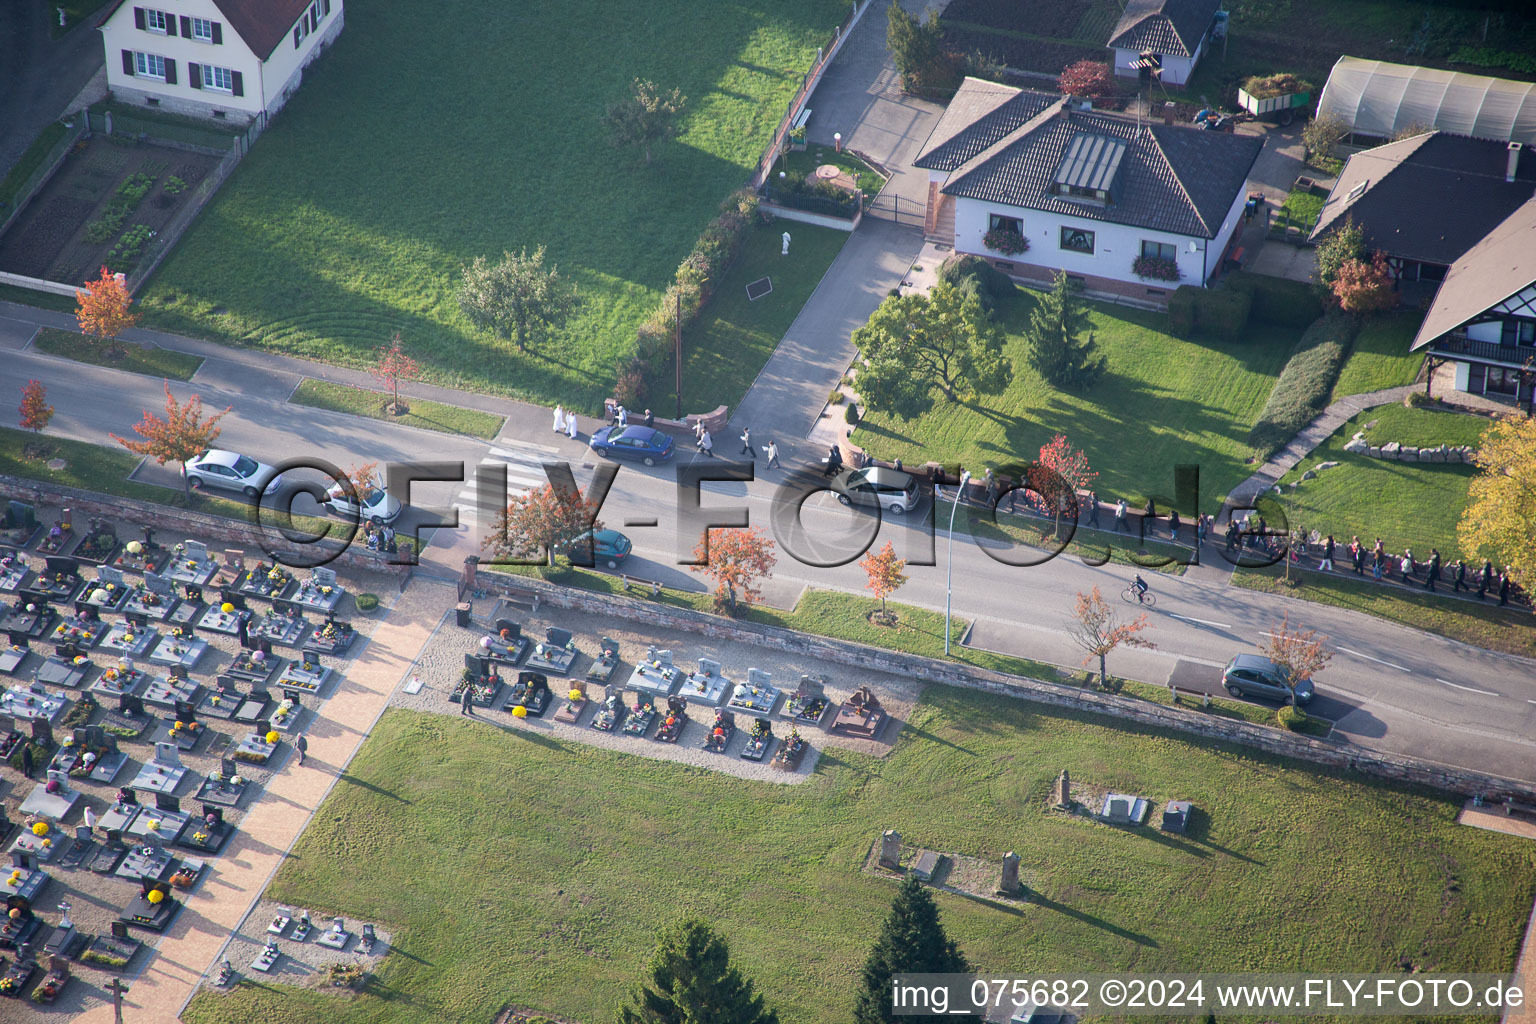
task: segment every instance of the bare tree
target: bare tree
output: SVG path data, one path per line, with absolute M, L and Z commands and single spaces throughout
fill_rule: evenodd
M 1088 665 L 1097 657 L 1100 676 L 1099 686 L 1104 687 L 1107 683 L 1107 656 L 1121 645 L 1155 650 L 1155 644 L 1137 635 L 1149 625 L 1146 613 L 1142 613 L 1133 620 L 1121 622 L 1116 612 L 1102 597 L 1099 588 L 1095 586 L 1090 593 L 1078 592 L 1074 612 L 1074 621 L 1068 628 L 1069 637 L 1087 653 L 1081 664 Z

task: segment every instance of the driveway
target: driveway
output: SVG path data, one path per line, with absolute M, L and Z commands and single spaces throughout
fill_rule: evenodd
M 52 5 L 15 0 L 0 5 L 0 127 L 0 177 L 10 169 L 45 125 L 57 118 L 104 64 L 102 37 L 89 22 L 76 26 L 60 39 L 52 39 L 50 18 L 57 18 Z

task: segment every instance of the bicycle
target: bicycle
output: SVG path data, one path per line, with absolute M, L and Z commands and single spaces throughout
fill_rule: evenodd
M 1149 589 L 1138 593 L 1134 586 L 1127 586 L 1121 593 L 1122 599 L 1128 603 L 1137 603 L 1149 607 L 1156 605 L 1156 596 Z

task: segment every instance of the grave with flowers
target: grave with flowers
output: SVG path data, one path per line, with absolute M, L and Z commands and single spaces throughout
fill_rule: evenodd
M 636 664 L 627 685 L 628 689 L 658 697 L 670 697 L 682 683 L 685 675 L 682 670 L 673 665 L 671 650 L 659 650 L 652 645 L 648 649 L 646 657 Z
M 621 725 L 627 713 L 628 709 L 624 702 L 622 689 L 611 685 L 605 688 L 605 693 L 591 724 L 592 728 L 606 732 L 613 732 Z
M 549 627 L 546 631 L 545 640 L 535 644 L 527 662 L 529 668 L 555 675 L 565 676 L 569 673 L 575 662 L 578 653 L 571 632 L 558 627 Z
M 141 573 L 150 572 L 159 572 L 171 556 L 169 551 L 153 541 L 153 530 L 145 530 L 148 540 L 129 540 L 111 563 L 113 567 L 121 571 L 129 571 Z
M 306 644 L 323 654 L 334 656 L 341 655 L 349 649 L 356 637 L 356 632 L 350 623 L 327 617 L 325 622 L 311 632 Z
M 91 519 L 91 529 L 70 552 L 71 557 L 96 565 L 105 565 L 114 559 L 119 548 L 119 541 L 112 523 L 103 520 Z
M 723 705 L 733 692 L 734 684 L 722 675 L 722 666 L 717 660 L 700 657 L 697 670 L 689 675 L 678 691 L 691 703 L 718 708 Z
M 654 696 L 647 694 L 637 694 L 635 702 L 629 709 L 622 726 L 622 734 L 644 738 L 657 716 Z
M 35 900 L 51 880 L 51 876 L 37 865 L 37 859 L 30 854 L 17 852 L 10 854 L 10 866 L 0 870 L 0 895 L 7 898 L 18 897 L 30 901 Z
M 38 543 L 38 550 L 46 554 L 60 554 L 75 536 L 68 509 L 64 509 L 61 514 L 61 518 L 56 522 L 48 527 L 46 532 Z
M 667 743 L 676 743 L 680 741 L 688 723 L 686 699 L 679 696 L 667 697 L 667 711 L 660 724 L 654 738 L 659 741 Z
M 0 922 L 0 948 L 23 950 L 16 958 L 17 965 L 31 962 L 24 950 L 40 932 L 43 923 L 32 911 L 32 898 L 19 895 L 8 895 L 5 902 L 5 917 Z M 9 972 L 4 976 L 4 980 L 16 980 L 15 984 L 5 995 L 17 996 L 32 972 L 26 971 L 17 981 L 15 975 Z
M 617 641 L 605 636 L 600 640 L 598 653 L 594 658 L 586 673 L 586 679 L 589 684 L 605 685 L 611 681 L 619 662 Z
M 171 711 L 178 702 L 187 702 L 196 705 L 201 701 L 204 691 L 201 684 L 187 676 L 183 669 L 173 669 L 169 676 L 153 676 L 143 690 L 142 699 L 147 704 Z
M 146 656 L 161 640 L 161 635 L 157 630 L 139 627 L 126 622 L 114 623 L 98 643 L 100 647 L 122 657 L 139 658 Z
M 81 614 L 66 618 L 56 625 L 48 639 L 55 644 L 73 644 L 83 649 L 93 647 L 109 630 L 109 624 L 93 614 L 88 616 Z
M 0 548 L 0 593 L 13 594 L 29 588 L 36 579 L 36 574 L 30 567 L 24 555 L 13 548 Z
M 170 621 L 185 621 L 195 615 L 199 608 L 194 604 L 184 605 L 175 594 L 174 585 L 168 578 L 153 572 L 147 572 L 144 580 L 133 585 L 128 591 L 128 595 L 122 609 L 125 614 L 140 616 L 147 621 L 165 622 Z M 178 611 L 184 612 L 179 618 L 173 619 Z
M 56 614 L 48 603 L 47 595 L 23 590 L 14 606 L 0 618 L 0 631 L 4 631 L 14 643 L 30 640 L 39 640 L 51 634 L 56 621 Z
M 238 765 L 232 758 L 222 758 L 218 769 L 211 771 L 201 784 L 196 796 L 205 806 L 206 816 L 206 806 L 233 807 L 237 806 L 246 789 L 248 783 L 240 774 Z
M 205 853 L 216 853 L 234 832 L 234 827 L 224 820 L 222 807 L 204 801 L 201 814 L 194 817 L 175 842 L 177 846 Z
M 546 675 L 530 671 L 520 671 L 503 709 L 512 712 L 516 717 L 525 718 L 529 716 L 541 717 L 552 703 L 553 697 Z M 519 716 L 518 709 L 522 709 L 523 713 Z
M 302 581 L 290 600 L 304 608 L 328 614 L 333 613 L 346 593 L 345 587 L 338 583 L 334 570 L 324 567 L 318 567 L 313 569 L 309 578 Z
M 529 640 L 522 635 L 521 625 L 510 619 L 501 618 L 496 620 L 495 631 L 481 637 L 479 644 L 483 656 L 500 663 L 513 666 L 517 665 L 530 646 Z
M 118 570 L 104 566 L 99 570 L 94 584 L 86 587 L 81 599 L 98 611 L 115 612 L 122 611 L 126 606 L 134 591 L 134 587 L 130 585 Z
M 191 671 L 209 648 L 208 641 L 198 637 L 171 634 L 161 638 L 149 655 L 149 661 L 159 664 L 179 667 Z
M 468 698 L 474 706 L 491 707 L 501 687 L 502 680 L 496 665 L 490 659 L 473 654 L 465 654 L 460 678 L 449 698 L 453 703 L 461 703 Z
M 332 674 L 332 668 L 321 664 L 320 654 L 312 648 L 306 647 L 301 652 L 299 661 L 289 663 L 281 670 L 276 680 L 276 686 L 301 690 L 311 693 L 316 693 L 328 682 Z
M 716 709 L 713 722 L 709 724 L 703 746 L 706 751 L 721 753 L 725 751 L 736 731 L 735 717 L 733 713 L 720 709 Z
M 282 659 L 275 657 L 259 646 L 254 649 L 244 649 L 237 653 L 232 663 L 223 673 L 231 678 L 252 684 L 263 684 L 267 682 L 274 670 L 282 665 Z
M 114 700 L 124 694 L 138 693 L 147 683 L 149 677 L 144 671 L 138 668 L 128 659 L 120 659 L 117 663 L 106 667 L 90 688 L 90 692 Z
M 210 557 L 207 546 L 199 541 L 188 539 L 174 546 L 165 574 L 177 583 L 198 586 L 207 585 L 218 572 L 218 563 Z
M 77 653 L 70 655 L 67 653 L 63 656 L 57 654 L 46 657 L 33 671 L 34 682 L 47 686 L 76 688 L 84 685 L 87 676 L 94 666 L 87 656 Z M 70 646 L 67 650 L 79 650 Z
M 157 932 L 164 931 L 180 908 L 180 903 L 171 893 L 169 882 L 147 881 L 142 882 L 139 894 L 128 902 L 119 919 L 123 923 Z
M 274 602 L 273 608 L 251 627 L 250 636 L 255 639 L 264 639 L 275 646 L 298 647 L 313 628 L 298 605 L 290 601 L 279 600 Z
M 246 596 L 269 600 L 285 598 L 298 589 L 298 583 L 291 573 L 278 564 L 269 565 L 259 561 L 255 566 L 247 571 L 239 582 L 238 590 Z
M 785 771 L 795 771 L 808 748 L 808 743 L 801 735 L 797 727 L 791 727 L 791 730 L 773 757 L 771 764 L 774 769 Z
M 802 675 L 798 688 L 786 700 L 779 716 L 799 725 L 815 726 L 819 724 L 830 703 L 824 693 L 824 679 Z
M 773 748 L 775 740 L 769 720 L 762 718 L 755 718 L 739 757 L 754 762 L 761 762 Z
M 555 720 L 571 724 L 576 724 L 590 702 L 586 696 L 584 683 L 573 683 L 566 695 L 566 699 L 555 712 Z
M 726 707 L 733 711 L 765 716 L 773 713 L 781 694 L 780 690 L 772 686 L 770 673 L 754 668 L 749 668 L 746 683 L 737 687 Z
M 219 603 L 211 605 L 196 622 L 196 629 L 228 636 L 235 636 L 239 634 L 242 624 L 250 621 L 252 614 L 245 606 L 245 600 L 241 594 L 224 590 Z

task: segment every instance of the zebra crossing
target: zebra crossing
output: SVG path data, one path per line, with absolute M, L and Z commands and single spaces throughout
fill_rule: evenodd
M 506 468 L 506 495 L 488 495 L 488 506 L 499 510 L 504 508 L 510 499 L 543 486 L 549 482 L 542 463 L 567 461 L 555 447 L 526 442 L 503 441 L 492 445 L 482 458 L 480 463 L 502 463 Z M 467 478 L 451 503 L 458 511 L 460 525 L 476 524 L 478 511 L 476 465 L 466 465 L 465 472 Z

